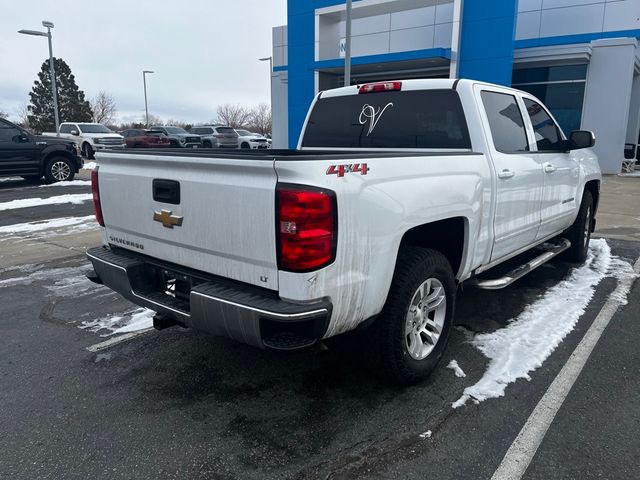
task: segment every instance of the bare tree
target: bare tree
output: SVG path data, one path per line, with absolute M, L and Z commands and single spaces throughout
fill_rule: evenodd
M 164 125 L 165 123 L 161 117 L 151 114 L 149 114 L 148 119 L 149 121 L 148 126 L 157 126 Z M 146 120 L 146 116 L 144 115 L 143 115 L 140 124 L 145 125 Z
M 100 91 L 91 101 L 91 108 L 94 114 L 94 123 L 110 124 L 114 123 L 117 110 L 115 101 L 112 96 L 104 91 Z
M 248 122 L 248 126 L 250 130 L 264 135 L 271 132 L 272 126 L 272 121 L 271 110 L 268 104 L 262 103 L 250 110 L 250 114 Z
M 8 116 L 8 114 L 1 110 L 0 111 L 0 118 L 7 118 Z
M 28 106 L 27 102 L 23 102 L 16 110 L 18 120 L 17 124 L 22 127 L 26 129 L 30 129 L 29 114 Z
M 240 128 L 244 126 L 249 122 L 250 116 L 250 111 L 241 105 L 224 104 L 219 106 L 217 109 L 217 122 L 235 128 Z

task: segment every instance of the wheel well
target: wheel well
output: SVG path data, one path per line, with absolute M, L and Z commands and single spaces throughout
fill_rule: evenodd
M 591 194 L 593 199 L 594 211 L 595 213 L 597 210 L 599 197 L 600 187 L 600 181 L 596 180 L 593 180 L 586 183 L 584 189 L 585 191 L 589 191 Z
M 425 248 L 430 248 L 441 252 L 448 260 L 451 265 L 454 275 L 458 272 L 461 265 L 462 257 L 464 251 L 466 222 L 463 217 L 456 217 L 426 224 L 414 227 L 406 232 L 403 236 L 400 247 L 407 246 L 415 246 Z

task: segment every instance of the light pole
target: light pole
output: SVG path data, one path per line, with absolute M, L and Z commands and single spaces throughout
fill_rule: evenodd
M 146 75 L 147 73 L 151 74 L 155 72 L 154 71 L 144 70 L 143 73 L 144 96 L 145 102 L 145 126 L 148 127 L 148 122 L 149 124 L 148 117 L 148 106 L 147 101 L 146 80 Z
M 270 109 L 272 109 L 273 98 L 272 85 L 273 64 L 273 60 L 272 56 L 268 56 L 270 57 L 265 57 L 257 59 L 260 61 L 269 61 L 270 71 Z
M 344 86 L 351 86 L 351 38 L 352 16 L 352 0 L 346 0 L 346 29 L 345 47 L 344 82 Z
M 56 131 L 56 135 L 59 136 L 59 120 L 57 96 L 57 91 L 55 77 L 55 70 L 52 49 L 52 37 L 51 30 L 54 26 L 53 22 L 47 21 L 42 21 L 42 25 L 47 28 L 47 32 L 36 31 L 32 30 L 19 30 L 18 33 L 29 35 L 48 37 L 49 61 L 51 80 L 51 84 L 54 107 L 54 114 Z

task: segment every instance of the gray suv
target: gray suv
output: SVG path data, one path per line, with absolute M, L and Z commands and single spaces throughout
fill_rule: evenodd
M 206 126 L 195 126 L 190 129 L 190 133 L 195 134 L 200 136 L 202 140 L 202 146 L 205 148 L 238 148 L 238 135 L 233 128 L 226 126 Z
M 181 127 L 173 126 L 153 126 L 148 129 L 149 132 L 158 132 L 162 133 L 168 137 L 171 143 L 171 147 L 194 148 L 198 148 L 202 146 L 201 138 L 197 135 L 188 132 Z

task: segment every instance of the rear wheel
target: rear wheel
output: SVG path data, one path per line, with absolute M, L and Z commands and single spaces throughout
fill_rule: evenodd
M 582 263 L 586 260 L 590 238 L 593 213 L 593 198 L 590 191 L 584 190 L 579 212 L 574 223 L 567 232 L 567 237 L 571 242 L 571 246 L 566 252 L 566 257 L 569 261 Z
M 86 142 L 85 142 L 82 147 L 82 153 L 85 158 L 90 159 L 88 160 L 94 159 L 94 151 L 90 144 Z
M 406 385 L 413 384 L 425 378 L 433 371 L 446 348 L 453 320 L 456 290 L 454 275 L 447 259 L 437 251 L 413 247 L 406 247 L 400 252 L 388 297 L 385 306 L 372 327 L 375 340 L 374 353 L 383 372 L 395 382 Z
M 68 159 L 63 157 L 54 157 L 48 161 L 45 167 L 45 177 L 48 183 L 52 183 L 62 181 L 72 181 L 75 175 L 74 167 Z

